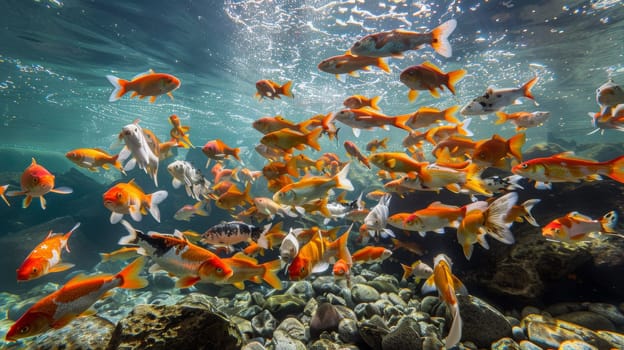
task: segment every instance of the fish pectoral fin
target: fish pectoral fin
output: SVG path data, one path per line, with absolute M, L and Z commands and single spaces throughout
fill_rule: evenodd
M 154 264 L 150 266 L 148 270 L 149 273 L 155 273 L 163 270 L 158 264 Z
M 137 206 L 139 205 L 130 205 L 129 207 L 129 211 L 130 215 L 135 221 L 139 222 L 142 220 L 142 216 L 140 207 Z
M 188 288 L 192 286 L 200 280 L 200 276 L 186 276 L 179 278 L 176 282 L 176 287 L 179 288 Z
M 61 262 L 57 264 L 49 269 L 48 272 L 52 273 L 55 272 L 60 272 L 65 271 L 75 266 L 75 264 L 69 263 Z
M 318 262 L 318 263 L 314 265 L 311 272 L 314 273 L 321 273 L 325 271 L 329 268 L 329 263 L 325 262 Z
M 244 282 L 240 281 L 242 282 L 238 282 L 232 283 L 232 285 L 240 290 L 244 290 L 245 286 L 244 287 Z
M 51 192 L 59 194 L 71 194 L 73 191 L 74 190 L 68 187 L 59 187 L 51 190 L 49 191 Z

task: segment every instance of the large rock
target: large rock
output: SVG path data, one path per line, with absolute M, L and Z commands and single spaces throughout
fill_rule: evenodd
M 463 323 L 462 334 L 462 340 L 468 340 L 474 342 L 479 348 L 488 347 L 494 342 L 502 338 L 512 336 L 512 328 L 503 314 L 482 300 L 470 295 L 457 295 L 458 303 Z M 451 324 L 449 319 L 449 325 Z
M 224 315 L 202 308 L 192 307 L 181 305 L 174 306 L 158 305 L 137 305 L 129 315 L 118 323 L 107 349 L 111 350 L 118 349 L 192 349 L 240 349 L 243 342 L 243 337 L 235 324 L 227 319 Z
M 49 331 L 35 338 L 31 341 L 27 339 L 26 343 L 28 349 L 49 350 L 63 349 L 70 350 L 104 350 L 110 340 L 115 328 L 114 324 L 103 318 L 96 316 L 79 317 L 61 329 Z
M 417 322 L 410 317 L 404 317 L 398 324 L 396 328 L 382 338 L 382 350 L 421 350 L 423 341 L 420 334 L 418 332 L 419 327 Z
M 600 350 L 612 349 L 616 346 L 607 339 L 602 338 L 599 334 L 581 326 L 568 322 L 541 315 L 532 314 L 524 318 L 521 322 L 521 326 L 525 331 L 529 340 L 538 345 L 547 348 L 558 348 L 565 340 L 578 340 L 589 344 Z

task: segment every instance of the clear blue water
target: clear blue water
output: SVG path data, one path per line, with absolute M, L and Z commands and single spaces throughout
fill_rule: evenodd
M 0 172 L 22 172 L 34 154 L 62 157 L 67 150 L 83 147 L 109 148 L 123 126 L 140 117 L 142 125 L 166 140 L 169 130 L 168 115 L 177 114 L 185 125 L 191 126 L 191 139 L 197 147 L 216 137 L 242 150 L 242 157 L 249 168 L 260 169 L 265 161 L 253 151 L 261 135 L 250 126 L 258 117 L 280 115 L 295 121 L 342 109 L 342 101 L 351 94 L 382 95 L 381 107 L 389 116 L 411 112 L 422 106 L 446 107 L 465 104 L 483 93 L 487 86 L 517 87 L 535 75 L 541 77 L 533 92 L 540 106 L 535 108 L 529 101 L 505 110 L 549 110 L 552 117 L 541 127 L 528 130 L 525 148 L 555 137 L 580 144 L 620 142 L 622 134 L 612 130 L 587 136 L 593 130 L 587 112 L 596 112 L 595 90 L 610 78 L 624 85 L 624 7 L 620 1 L 383 1 L 160 1 L 140 2 L 56 0 L 7 0 L 0 2 L 0 137 L 3 148 L 21 155 L 0 163 Z M 376 69 L 340 81 L 316 68 L 319 61 L 343 53 L 357 39 L 369 33 L 400 28 L 424 32 L 453 17 L 459 24 L 450 38 L 454 55 L 446 60 L 428 47 L 407 53 L 405 59 L 389 59 L 391 75 Z M 429 59 L 445 71 L 463 68 L 469 73 L 458 85 L 455 97 L 446 92 L 438 100 L 422 92 L 415 104 L 407 102 L 407 88 L 398 80 L 401 69 Z M 153 104 L 126 96 L 113 104 L 107 101 L 112 88 L 104 76 L 110 73 L 126 79 L 150 69 L 173 74 L 182 81 L 173 101 L 162 96 Z M 356 140 L 345 127 L 339 144 L 321 139 L 323 152 L 335 152 L 344 158 L 343 140 L 351 139 L 362 148 L 373 138 L 391 136 L 390 149 L 398 150 L 405 132 L 399 130 L 366 132 Z M 256 80 L 269 79 L 279 82 L 294 81 L 294 98 L 259 102 L 253 98 Z M 495 125 L 493 115 L 486 120 L 473 119 L 474 140 L 488 138 L 495 132 L 506 138 L 516 133 L 512 124 Z M 93 174 L 80 170 L 104 185 L 123 178 L 114 171 Z M 63 172 L 75 166 L 61 160 L 47 166 L 52 172 Z M 34 223 L 42 216 L 36 202 L 28 211 Z M 0 216 L 11 222 L 10 212 L 0 202 Z M 107 224 L 108 212 L 101 207 L 102 223 Z M 173 211 L 185 203 L 177 202 L 168 204 Z M 171 219 L 163 225 L 168 228 L 178 224 Z M 140 183 L 152 182 L 141 173 Z M 169 182 L 168 174 L 162 174 L 161 182 Z M 216 209 L 219 220 L 227 216 Z M 63 216 L 63 207 L 54 212 Z M 65 208 L 69 215 L 75 208 Z M 114 238 L 107 245 L 114 247 Z

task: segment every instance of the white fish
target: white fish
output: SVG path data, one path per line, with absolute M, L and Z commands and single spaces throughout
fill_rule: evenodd
M 371 209 L 371 210 L 364 220 L 364 223 L 371 237 L 375 237 L 380 236 L 383 238 L 391 237 L 395 237 L 395 235 L 391 229 L 386 228 L 389 213 L 389 209 L 388 209 L 391 198 L 391 194 L 385 194 L 379 201 L 377 205 Z
M 292 228 L 291 228 L 288 234 L 282 241 L 280 248 L 280 258 L 282 262 L 282 266 L 287 266 L 291 263 L 294 258 L 298 254 L 300 246 Z
M 211 185 L 210 181 L 203 176 L 200 170 L 196 168 L 189 162 L 181 160 L 176 160 L 167 166 L 167 170 L 172 176 L 172 186 L 176 189 L 183 185 L 184 185 L 188 196 L 199 201 L 203 200 L 211 191 L 210 187 Z
M 490 87 L 486 90 L 485 94 L 476 98 L 460 110 L 460 115 L 485 115 L 499 111 L 505 107 L 515 103 L 519 98 L 524 97 L 533 100 L 536 105 L 537 105 L 531 92 L 531 89 L 538 80 L 538 77 L 536 76 L 518 88 L 513 88 L 495 89 Z
M 596 102 L 600 105 L 601 109 L 601 114 L 605 114 L 608 108 L 624 103 L 624 91 L 621 86 L 617 84 L 610 78 L 606 83 L 600 86 L 596 91 Z
M 139 120 L 137 119 L 131 124 L 124 126 L 120 134 L 120 138 L 123 138 L 126 147 L 120 152 L 119 157 L 120 161 L 127 159 L 131 154 L 133 158 L 125 164 L 124 169 L 126 171 L 133 169 L 135 165 L 138 165 L 140 169 L 143 169 L 154 181 L 156 186 L 158 186 L 157 179 L 157 174 L 159 162 L 158 156 L 154 153 L 150 147 L 147 139 L 142 129 L 138 124 Z

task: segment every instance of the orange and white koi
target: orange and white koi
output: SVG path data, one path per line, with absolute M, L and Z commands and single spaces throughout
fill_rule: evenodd
M 401 263 L 401 266 L 404 272 L 402 276 L 402 280 L 407 280 L 413 276 L 416 283 L 418 283 L 423 279 L 427 279 L 432 276 L 434 271 L 431 267 L 420 260 L 418 260 L 410 265 L 406 265 Z
M 348 50 L 345 54 L 330 57 L 322 61 L 318 65 L 318 69 L 326 73 L 335 74 L 338 80 L 340 74 L 348 74 L 355 77 L 359 76 L 356 70 L 369 70 L 369 66 L 375 66 L 390 74 L 390 70 L 386 62 L 381 57 L 356 56 L 351 54 Z
M 329 190 L 334 188 L 349 191 L 353 191 L 353 186 L 348 178 L 347 178 L 350 164 L 346 164 L 339 173 L 332 177 L 316 176 L 303 179 L 298 182 L 287 185 L 275 192 L 272 199 L 276 202 L 281 204 L 296 205 L 301 205 L 309 201 L 327 196 Z
M 69 253 L 68 241 L 72 234 L 80 225 L 78 222 L 70 231 L 64 234 L 54 234 L 51 229 L 45 239 L 35 247 L 17 270 L 17 281 L 23 281 L 32 280 L 43 276 L 49 273 L 60 272 L 72 268 L 75 264 L 61 262 L 61 254 L 64 248 Z
M 121 173 L 125 175 L 125 172 L 121 164 L 118 160 L 119 155 L 111 155 L 99 148 L 79 148 L 68 152 L 64 155 L 72 162 L 81 167 L 89 169 L 90 171 L 97 172 L 99 166 L 107 170 L 109 169 L 109 164 L 118 169 Z
M 596 91 L 596 101 L 601 108 L 601 114 L 605 114 L 607 109 L 616 105 L 624 103 L 624 89 L 619 85 L 615 83 L 612 79 L 608 79 L 606 83 L 600 86 Z
M 589 240 L 591 233 L 616 233 L 615 228 L 618 218 L 615 211 L 611 211 L 605 214 L 602 218 L 595 220 L 578 212 L 574 211 L 562 217 L 555 219 L 542 228 L 542 235 L 549 240 L 571 243 L 579 242 Z
M 344 147 L 348 155 L 356 159 L 361 163 L 370 169 L 371 168 L 369 160 L 364 156 L 356 145 L 351 141 L 345 141 L 344 143 Z
M 255 85 L 257 91 L 255 95 L 260 101 L 264 98 L 268 98 L 272 100 L 276 98 L 280 99 L 280 95 L 295 98 L 291 91 L 292 81 L 287 82 L 281 86 L 277 83 L 273 81 L 264 79 L 257 81 Z
M 5 193 L 8 197 L 26 195 L 21 206 L 26 209 L 30 204 L 34 196 L 39 198 L 42 209 L 46 209 L 46 203 L 44 195 L 48 193 L 69 194 L 74 191 L 68 187 L 61 187 L 55 188 L 55 176 L 42 166 L 36 163 L 35 159 L 32 157 L 32 163 L 23 172 L 20 179 L 21 189 L 20 191 L 10 191 Z
M 170 131 L 170 136 L 176 140 L 184 144 L 183 148 L 195 148 L 191 142 L 188 133 L 191 127 L 181 125 L 181 121 L 177 115 L 174 114 L 169 117 L 169 121 L 173 128 Z
M 253 202 L 259 212 L 269 216 L 271 220 L 273 219 L 276 214 L 283 218 L 286 217 L 298 217 L 297 213 L 292 211 L 289 206 L 279 204 L 274 201 L 270 198 L 266 197 L 253 197 Z
M 400 81 L 410 89 L 408 95 L 408 99 L 411 103 L 418 97 L 418 90 L 428 90 L 433 97 L 439 98 L 440 96 L 437 89 L 443 90 L 444 85 L 455 96 L 455 84 L 461 80 L 466 73 L 466 70 L 461 69 L 445 73 L 439 68 L 430 62 L 427 61 L 419 65 L 409 67 L 403 70 L 400 75 Z
M 378 139 L 374 139 L 367 143 L 366 148 L 367 151 L 371 152 L 375 152 L 380 148 L 387 149 L 388 136 L 380 140 Z
M 456 29 L 457 22 L 454 18 L 443 23 L 439 26 L 429 32 L 421 33 L 397 29 L 391 31 L 374 33 L 366 36 L 359 40 L 351 47 L 350 52 L 356 55 L 375 57 L 385 57 L 389 56 L 398 57 L 403 57 L 403 52 L 410 50 L 418 50 L 426 44 L 431 46 L 437 53 L 445 57 L 452 57 L 452 49 L 447 37 Z
M 586 135 L 590 135 L 600 131 L 601 134 L 604 134 L 604 131 L 608 129 L 614 129 L 618 131 L 624 131 L 624 104 L 620 104 L 615 107 L 611 108 L 607 107 L 603 111 L 595 113 L 587 113 L 591 119 L 592 125 L 595 129 Z
M 485 94 L 476 98 L 460 110 L 460 115 L 482 115 L 482 116 L 499 111 L 505 107 L 511 105 L 518 99 L 524 97 L 533 100 L 536 105 L 537 105 L 533 96 L 531 90 L 538 80 L 538 77 L 536 76 L 518 88 L 513 88 L 495 89 L 490 87 L 486 90 Z
M 276 273 L 281 267 L 280 260 L 278 259 L 261 264 L 255 259 L 245 255 L 240 252 L 229 258 L 220 259 L 232 269 L 233 273 L 228 279 L 213 278 L 219 274 L 214 270 L 218 268 L 213 265 L 202 265 L 199 269 L 199 275 L 203 282 L 215 283 L 219 285 L 226 284 L 231 284 L 237 288 L 243 290 L 244 288 L 244 281 L 251 281 L 255 283 L 262 283 L 263 280 L 274 289 L 278 290 L 282 290 L 282 284 Z
M 290 264 L 287 269 L 287 274 L 291 280 L 300 280 L 304 279 L 311 273 L 317 273 L 324 272 L 329 267 L 329 263 L 333 260 L 343 259 L 348 264 L 352 264 L 352 260 L 347 245 L 348 238 L 351 228 L 341 235 L 338 239 L 330 243 L 326 241 L 319 232 L 307 243 L 301 248 Z
M 222 160 L 228 158 L 230 155 L 240 162 L 241 160 L 239 156 L 240 148 L 233 148 L 229 146 L 219 139 L 218 139 L 208 141 L 202 148 L 202 152 L 209 158 L 206 165 L 207 168 L 211 159 L 218 160 Z
M 147 286 L 147 280 L 139 275 L 145 264 L 145 259 L 141 257 L 132 262 L 116 275 L 97 275 L 88 277 L 83 275 L 79 275 L 73 278 L 58 290 L 42 298 L 27 310 L 11 327 L 6 334 L 5 339 L 9 342 L 43 333 L 50 329 L 60 329 L 82 314 L 98 300 L 105 296 L 114 288 L 137 289 Z
M 381 262 L 387 259 L 392 255 L 392 251 L 384 247 L 374 246 L 367 246 L 362 248 L 355 252 L 351 255 L 353 263 L 372 263 Z
M 141 188 L 132 179 L 127 183 L 118 183 L 112 187 L 103 194 L 103 202 L 105 207 L 111 211 L 110 223 L 115 224 L 122 220 L 124 214 L 130 214 L 133 220 L 137 221 L 141 221 L 143 215 L 147 215 L 148 211 L 156 221 L 160 223 L 160 213 L 158 205 L 167 198 L 168 192 L 164 190 L 159 191 L 149 194 L 145 194 Z
M 511 121 L 516 127 L 517 132 L 525 130 L 529 128 L 541 126 L 550 116 L 550 112 L 541 111 L 529 112 L 517 112 L 509 114 L 500 111 L 495 113 L 498 119 L 495 123 L 495 125 L 503 124 L 507 121 Z
M 136 245 L 141 248 L 137 251 L 140 255 L 149 256 L 154 263 L 149 269 L 150 273 L 163 270 L 174 276 L 177 276 L 176 287 L 181 288 L 187 288 L 200 281 L 199 270 L 202 265 L 210 265 L 215 266 L 213 280 L 224 280 L 230 277 L 233 273 L 232 269 L 226 264 L 217 255 L 206 249 L 192 243 L 179 231 L 175 230 L 173 235 L 154 232 L 149 232 L 146 234 L 141 231 L 134 229 L 129 223 L 124 220 L 122 224 L 129 234 L 123 237 L 119 241 L 119 245 Z
M 370 109 L 365 108 L 363 109 L 348 109 L 342 110 L 335 114 L 330 116 L 330 118 L 341 122 L 346 125 L 350 126 L 353 130 L 354 136 L 359 137 L 361 129 L 370 130 L 375 127 L 388 129 L 389 126 L 393 126 L 410 132 L 411 128 L 407 127 L 405 124 L 409 117 L 409 115 L 394 116 L 388 116 Z
M 393 226 L 402 229 L 410 231 L 417 231 L 423 238 L 428 231 L 439 233 L 444 233 L 444 227 L 454 228 L 458 227 L 461 219 L 467 212 L 477 209 L 485 210 L 488 204 L 484 202 L 477 202 L 461 207 L 443 204 L 437 201 L 430 204 L 425 208 L 417 210 L 412 213 L 398 213 L 393 215 L 388 219 L 388 223 Z
M 619 182 L 624 183 L 624 155 L 605 162 L 599 162 L 575 157 L 571 152 L 565 152 L 552 156 L 532 159 L 517 165 L 513 167 L 511 171 L 515 174 L 520 175 L 528 179 L 536 181 L 536 187 L 544 186 L 549 187 L 549 183 L 560 182 L 578 182 L 581 180 L 592 181 L 601 179 L 601 175 L 607 176 Z
M 451 312 L 453 319 L 449 332 L 444 340 L 445 344 L 445 348 L 449 349 L 458 344 L 461 338 L 462 328 L 462 321 L 456 294 L 468 295 L 467 289 L 459 279 L 452 273 L 451 269 L 452 263 L 449 257 L 443 254 L 435 256 L 433 273 L 425 282 L 422 287 L 423 294 L 437 289 L 439 297 L 446 305 Z
M 340 259 L 333 265 L 332 272 L 335 281 L 342 280 L 340 279 L 345 279 L 347 283 L 347 288 L 351 288 L 351 272 L 350 265 L 344 259 Z
M 381 98 L 380 96 L 375 96 L 371 98 L 367 98 L 366 96 L 360 95 L 353 95 L 346 98 L 343 102 L 344 106 L 350 109 L 357 109 L 362 108 L 369 107 L 375 110 L 381 110 L 378 105 L 378 103 Z
M 127 92 L 132 91 L 131 98 L 138 96 L 142 99 L 150 95 L 150 103 L 154 102 L 159 95 L 166 94 L 173 100 L 172 91 L 180 87 L 181 83 L 179 79 L 172 75 L 164 73 L 155 73 L 151 68 L 148 72 L 142 73 L 134 77 L 129 81 L 110 75 L 105 76 L 114 88 L 109 98 L 109 102 L 113 102 L 118 100 Z
M 323 129 L 321 128 L 317 128 L 309 132 L 304 133 L 288 129 L 283 129 L 273 132 L 267 134 L 261 138 L 260 142 L 265 145 L 283 150 L 289 152 L 294 148 L 301 150 L 303 150 L 306 145 L 320 152 L 320 147 L 318 140 Z

